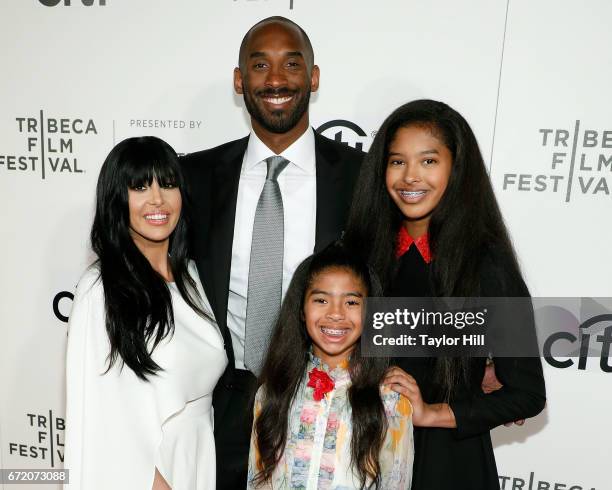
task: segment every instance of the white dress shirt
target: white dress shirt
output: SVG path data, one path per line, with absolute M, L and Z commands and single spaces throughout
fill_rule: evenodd
M 267 167 L 265 159 L 275 154 L 251 131 L 241 170 L 236 207 L 228 302 L 227 323 L 232 339 L 236 368 L 245 369 L 244 361 L 245 327 L 250 257 L 253 227 L 257 204 L 266 179 Z M 313 253 L 315 242 L 316 216 L 316 171 L 315 140 L 313 128 L 309 128 L 305 133 L 280 155 L 290 162 L 277 178 L 283 201 L 284 215 L 284 247 L 282 293 L 283 297 L 296 268 L 304 259 Z

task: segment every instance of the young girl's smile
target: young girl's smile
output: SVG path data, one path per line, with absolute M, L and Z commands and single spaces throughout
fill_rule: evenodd
M 332 369 L 347 358 L 354 348 L 362 333 L 362 306 L 364 298 L 367 294 L 367 290 L 361 279 L 348 269 L 340 268 L 329 268 L 316 275 L 306 292 L 303 309 L 307 331 L 313 343 L 313 353 Z
M 439 203 L 446 189 L 451 171 L 452 155 L 444 143 L 434 136 L 429 128 L 420 126 L 409 126 L 398 129 L 389 147 L 386 175 L 386 185 L 388 193 L 405 217 L 404 225 L 411 236 L 416 238 L 426 233 L 431 213 Z

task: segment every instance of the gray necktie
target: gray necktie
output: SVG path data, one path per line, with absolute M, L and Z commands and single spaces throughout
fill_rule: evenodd
M 284 223 L 283 202 L 277 178 L 290 161 L 278 156 L 266 158 L 267 168 L 266 180 L 257 205 L 253 228 L 248 284 L 245 342 L 245 366 L 258 377 L 269 345 L 272 328 L 279 312 L 281 301 L 284 246 Z

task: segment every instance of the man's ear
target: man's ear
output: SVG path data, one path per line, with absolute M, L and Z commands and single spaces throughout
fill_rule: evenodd
M 237 66 L 234 70 L 234 78 L 233 76 L 234 89 L 237 94 L 243 94 L 242 77 L 242 75 L 239 68 Z
M 311 92 L 315 92 L 318 90 L 319 86 L 320 69 L 319 69 L 318 65 L 313 65 L 313 67 L 311 73 Z

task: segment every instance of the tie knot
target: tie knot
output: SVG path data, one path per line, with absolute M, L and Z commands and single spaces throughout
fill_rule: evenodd
M 281 156 L 273 156 L 266 159 L 267 167 L 267 173 L 266 180 L 276 181 L 280 173 L 282 172 L 289 162 L 288 160 Z

